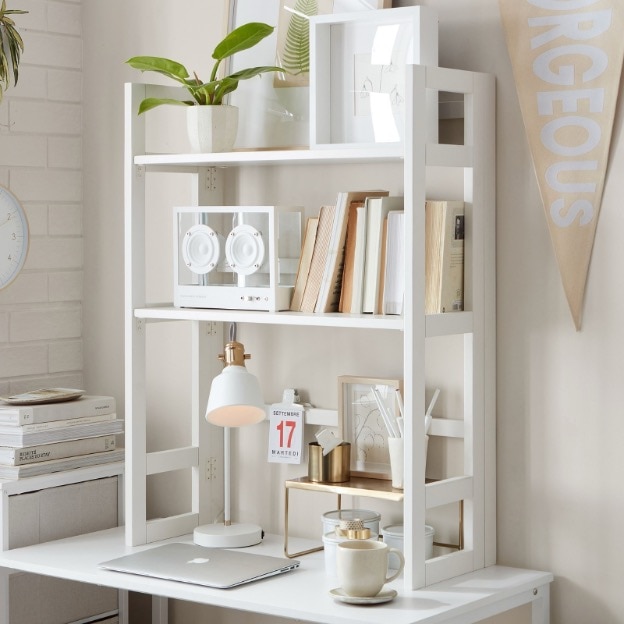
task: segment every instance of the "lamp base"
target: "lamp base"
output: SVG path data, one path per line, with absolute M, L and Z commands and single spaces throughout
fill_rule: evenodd
M 193 540 L 196 544 L 208 547 L 217 548 L 234 548 L 250 546 L 262 542 L 263 532 L 260 526 L 248 523 L 242 524 L 232 524 L 228 526 L 221 524 L 211 524 L 199 526 L 194 529 L 193 536 Z

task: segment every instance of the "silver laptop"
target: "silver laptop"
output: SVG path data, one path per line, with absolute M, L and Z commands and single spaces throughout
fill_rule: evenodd
M 296 560 L 256 554 L 242 551 L 203 547 L 195 544 L 181 543 L 170 543 L 100 563 L 100 567 L 105 569 L 223 589 L 229 588 L 283 573 L 298 567 L 300 562 Z

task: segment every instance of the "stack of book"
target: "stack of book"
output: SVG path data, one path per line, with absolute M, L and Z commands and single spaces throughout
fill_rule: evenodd
M 117 448 L 116 435 L 123 432 L 123 421 L 117 418 L 114 397 L 86 395 L 71 401 L 26 405 L 0 405 L 0 479 L 16 479 L 114 462 L 123 460 L 124 448 Z
M 339 192 L 335 205 L 322 206 L 318 216 L 307 220 L 296 281 L 290 310 L 311 313 L 337 312 L 361 314 L 390 314 L 399 315 L 403 314 L 405 281 L 405 225 L 403 196 L 390 196 L 387 191 Z M 426 221 L 425 244 L 426 266 L 426 314 L 463 310 L 463 201 L 427 201 L 425 207 Z
M 319 217 L 308 218 L 291 307 L 293 311 L 322 313 L 329 312 L 377 313 L 375 301 L 369 306 L 369 293 L 376 299 L 379 286 L 383 219 L 382 214 L 399 203 L 402 210 L 402 198 L 390 198 L 387 190 L 342 192 L 338 194 L 336 205 L 324 206 L 320 209 Z

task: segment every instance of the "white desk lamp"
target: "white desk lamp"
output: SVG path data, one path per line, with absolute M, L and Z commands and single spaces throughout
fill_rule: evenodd
M 243 547 L 259 543 L 262 539 L 262 528 L 254 524 L 232 524 L 230 517 L 230 487 L 231 483 L 230 462 L 230 428 L 255 424 L 265 419 L 265 410 L 259 383 L 256 377 L 248 372 L 243 362 L 251 356 L 244 353 L 244 345 L 232 339 L 226 344 L 224 354 L 218 357 L 225 362 L 224 370 L 212 382 L 205 419 L 210 423 L 224 427 L 224 524 L 209 524 L 194 528 L 194 543 L 210 547 Z

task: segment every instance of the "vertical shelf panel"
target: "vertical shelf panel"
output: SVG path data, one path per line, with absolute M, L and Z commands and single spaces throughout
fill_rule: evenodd
M 425 318 L 424 314 L 425 272 L 424 234 L 425 218 L 424 212 L 426 181 L 427 92 L 426 85 L 427 69 L 423 66 L 411 65 L 407 75 L 407 95 L 405 141 L 404 185 L 405 191 L 405 247 L 406 253 L 404 311 L 404 413 L 415 417 L 405 419 L 405 444 L 412 449 L 405 454 L 404 543 L 405 561 L 404 579 L 406 588 L 414 589 L 425 585 L 425 537 L 424 533 L 426 502 L 424 483 L 425 432 L 423 419 L 414 416 L 424 414 L 425 396 Z
M 125 85 L 125 132 L 124 155 L 125 176 L 124 183 L 125 311 L 125 384 L 126 443 L 127 469 L 125 487 L 125 506 L 126 540 L 129 545 L 145 544 L 146 538 L 146 470 L 145 466 L 146 446 L 146 380 L 145 376 L 146 360 L 146 342 L 145 321 L 134 318 L 134 308 L 145 306 L 145 173 L 143 168 L 134 164 L 134 156 L 145 151 L 145 121 L 134 114 L 146 93 L 146 88 L 141 85 Z

